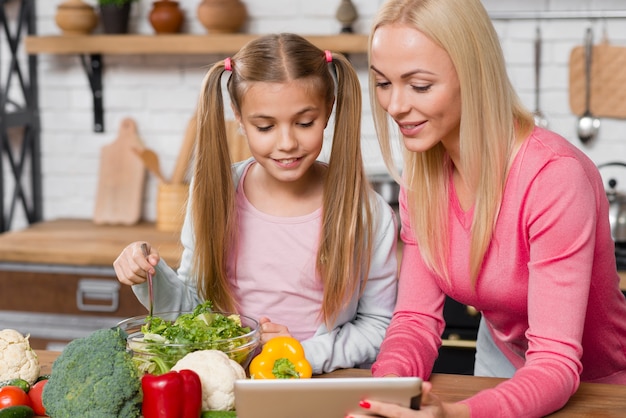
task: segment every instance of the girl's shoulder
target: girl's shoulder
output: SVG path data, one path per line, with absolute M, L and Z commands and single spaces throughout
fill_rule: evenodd
M 247 169 L 249 168 L 251 164 L 255 161 L 253 157 L 249 158 L 232 164 L 232 169 L 233 179 L 235 186 L 237 185 Z

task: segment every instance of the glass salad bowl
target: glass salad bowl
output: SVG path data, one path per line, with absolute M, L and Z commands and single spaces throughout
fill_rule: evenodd
M 163 374 L 170 370 L 176 362 L 190 352 L 211 349 L 220 350 L 246 369 L 260 344 L 260 329 L 258 321 L 244 315 L 220 312 L 201 312 L 200 307 L 193 311 L 166 312 L 154 313 L 152 317 L 145 315 L 128 318 L 116 324 L 127 334 L 127 348 L 141 373 Z

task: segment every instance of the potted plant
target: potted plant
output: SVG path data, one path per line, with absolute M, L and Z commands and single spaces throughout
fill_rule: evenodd
M 102 23 L 104 32 L 108 34 L 119 34 L 128 32 L 128 25 L 130 14 L 131 4 L 137 0 L 98 0 L 98 4 L 100 11 L 100 19 Z

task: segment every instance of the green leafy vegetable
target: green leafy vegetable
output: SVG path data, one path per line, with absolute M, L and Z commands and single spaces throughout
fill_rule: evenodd
M 236 411 L 203 411 L 202 414 L 202 418 L 236 418 Z
M 195 308 L 192 312 L 183 314 L 173 321 L 168 320 L 155 316 L 148 316 L 141 330 L 144 336 L 139 340 L 130 341 L 129 345 L 134 354 L 133 358 L 140 371 L 144 373 L 161 374 L 168 372 L 181 357 L 190 352 L 208 349 L 214 349 L 226 352 L 232 359 L 239 362 L 249 354 L 247 350 L 231 352 L 246 343 L 245 339 L 232 340 L 251 332 L 250 327 L 243 327 L 239 315 L 226 315 L 212 311 L 212 303 L 208 301 Z

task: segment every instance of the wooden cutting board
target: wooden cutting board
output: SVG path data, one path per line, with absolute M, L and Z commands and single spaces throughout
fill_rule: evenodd
M 133 149 L 144 147 L 138 135 L 135 121 L 129 117 L 122 120 L 116 140 L 101 149 L 98 190 L 97 191 L 93 221 L 97 224 L 112 224 L 131 225 L 140 221 L 142 213 L 143 191 L 145 185 L 146 169 L 141 159 Z
M 590 104 L 591 113 L 598 117 L 616 118 L 621 119 L 626 118 L 626 47 L 611 45 L 605 42 L 594 46 L 592 55 Z M 586 84 L 585 77 L 584 46 L 577 46 L 571 52 L 569 66 L 569 97 L 570 107 L 573 113 L 580 116 L 585 112 L 585 92 Z

